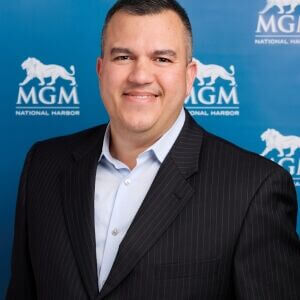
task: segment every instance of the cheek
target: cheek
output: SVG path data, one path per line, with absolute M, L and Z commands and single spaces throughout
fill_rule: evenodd
M 123 69 L 125 68 L 119 68 L 114 65 L 107 65 L 103 68 L 100 80 L 101 87 L 107 92 L 110 94 L 120 93 L 120 91 L 122 88 L 126 79 L 126 70 Z
M 173 96 L 175 93 L 176 97 L 180 97 L 185 93 L 186 89 L 186 76 L 184 72 L 180 71 L 173 70 L 165 73 L 161 73 L 160 76 L 160 81 L 165 93 Z

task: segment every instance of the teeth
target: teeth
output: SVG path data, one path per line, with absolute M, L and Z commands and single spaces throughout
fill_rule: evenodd
M 141 99 L 145 99 L 150 97 L 154 97 L 154 95 L 130 95 L 129 93 L 129 96 L 135 97 Z
M 150 96 L 145 96 L 137 95 L 139 96 L 135 96 L 133 97 L 144 99 L 145 98 L 152 97 Z

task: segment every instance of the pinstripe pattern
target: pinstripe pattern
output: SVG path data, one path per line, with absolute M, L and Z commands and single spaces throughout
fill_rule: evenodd
M 295 191 L 290 175 L 277 165 L 252 153 L 243 150 L 201 129 L 187 113 L 183 130 L 163 163 L 122 243 L 106 283 L 98 294 L 97 281 L 93 203 L 96 166 L 100 154 L 105 126 L 101 126 L 70 136 L 53 139 L 36 144 L 28 154 L 22 175 L 17 205 L 11 279 L 6 299 L 58 299 L 110 299 L 172 300 L 191 299 L 300 299 L 300 251 L 299 240 L 295 229 L 297 206 Z

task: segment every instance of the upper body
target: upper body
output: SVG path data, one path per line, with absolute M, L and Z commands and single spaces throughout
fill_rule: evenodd
M 206 132 L 186 113 L 183 127 L 148 183 L 148 188 L 128 225 L 120 243 L 111 249 L 115 254 L 101 259 L 96 250 L 101 240 L 95 221 L 98 212 L 94 197 L 102 190 L 97 188 L 96 176 L 107 126 L 101 126 L 72 135 L 37 143 L 28 154 L 20 183 L 16 218 L 12 273 L 7 299 L 235 299 L 299 299 L 299 240 L 295 229 L 297 206 L 294 186 L 289 174 L 274 163 L 239 148 Z M 96 62 L 102 99 L 110 118 L 109 156 L 133 171 L 137 165 L 139 156 L 165 136 L 178 120 L 185 99 L 190 92 L 196 73 L 196 65 L 192 58 L 192 36 L 190 23 L 184 10 L 173 0 L 132 1 L 122 0 L 116 3 L 107 15 L 102 35 L 102 53 Z M 101 266 L 110 265 L 101 284 Z M 104 183 L 110 173 L 99 183 Z
M 94 196 L 95 176 L 106 126 L 101 126 L 70 136 L 54 139 L 36 144 L 27 157 L 20 186 L 16 222 L 12 276 L 7 299 L 205 299 L 299 299 L 299 240 L 295 231 L 297 206 L 294 186 L 290 175 L 278 165 L 255 154 L 243 150 L 201 129 L 187 113 L 185 124 L 172 148 L 164 160 L 144 200 L 120 245 L 112 268 L 99 294 L 94 219 Z

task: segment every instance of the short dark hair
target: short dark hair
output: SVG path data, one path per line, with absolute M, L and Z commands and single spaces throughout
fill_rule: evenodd
M 183 7 L 175 0 L 119 0 L 111 7 L 106 16 L 101 35 L 101 56 L 103 57 L 104 47 L 104 43 L 105 35 L 108 24 L 111 19 L 113 15 L 119 11 L 125 12 L 132 15 L 137 15 L 141 16 L 146 15 L 152 15 L 160 13 L 166 10 L 170 10 L 174 12 L 178 15 L 182 22 L 186 30 L 187 36 L 187 45 L 188 61 L 192 61 L 192 47 L 193 41 L 191 24 L 187 14 Z

